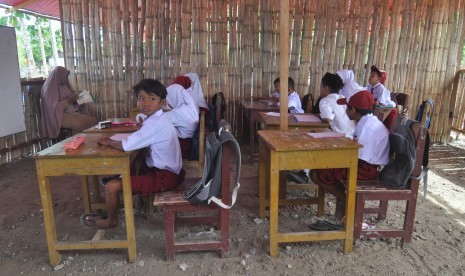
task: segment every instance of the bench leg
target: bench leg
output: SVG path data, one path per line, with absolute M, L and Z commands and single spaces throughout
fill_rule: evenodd
M 325 198 L 325 190 L 322 186 L 318 186 L 318 205 L 317 216 L 320 217 L 324 215 L 324 208 L 325 202 L 324 204 Z
M 230 211 L 226 209 L 221 209 L 220 211 L 219 209 L 220 222 L 219 226 L 221 235 L 221 258 L 225 258 L 229 256 L 229 237 L 230 231 L 229 227 L 230 221 Z
M 166 257 L 167 261 L 171 261 L 175 260 L 174 238 L 175 212 L 168 207 L 164 207 L 165 213 L 165 224 L 166 224 L 165 228 L 166 250 Z
M 356 197 L 355 216 L 354 235 L 354 240 L 356 241 L 360 240 L 361 235 L 362 231 L 363 218 L 364 214 L 364 210 L 365 200 L 363 194 L 357 194 Z
M 149 194 L 151 195 L 144 197 L 144 201 L 145 209 L 144 207 L 145 211 L 144 209 L 146 219 L 150 219 L 151 218 L 154 211 L 153 204 L 153 198 L 154 198 L 153 194 Z

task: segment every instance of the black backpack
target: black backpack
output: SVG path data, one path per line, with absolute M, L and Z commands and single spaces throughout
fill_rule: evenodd
M 419 122 L 403 117 L 398 117 L 398 124 L 395 130 L 389 134 L 390 152 L 390 161 L 383 169 L 380 174 L 380 178 L 386 186 L 395 189 L 408 189 L 410 184 L 409 180 L 414 169 L 416 158 L 416 151 L 415 138 L 412 129 L 411 130 L 412 125 Z
M 236 200 L 238 190 L 240 186 L 239 181 L 241 165 L 241 157 L 240 148 L 235 137 L 231 133 L 231 127 L 224 119 L 218 125 L 219 129 L 218 132 L 211 132 L 207 135 L 205 149 L 205 160 L 204 171 L 202 177 L 192 188 L 185 192 L 184 197 L 186 199 L 191 203 L 196 204 L 208 204 L 212 201 L 221 207 L 227 209 L 231 208 L 234 204 Z M 237 165 L 236 166 L 235 187 L 233 192 L 231 206 L 226 205 L 217 197 L 221 194 L 222 178 L 222 146 L 229 141 L 233 146 L 236 158 Z

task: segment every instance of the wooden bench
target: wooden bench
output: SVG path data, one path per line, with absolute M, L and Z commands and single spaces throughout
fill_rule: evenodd
M 186 179 L 182 186 L 175 190 L 156 194 L 153 205 L 162 207 L 165 218 L 166 256 L 167 260 L 175 260 L 175 252 L 193 251 L 217 250 L 221 252 L 221 257 L 227 257 L 229 253 L 229 238 L 230 210 L 222 208 L 213 203 L 206 205 L 198 205 L 190 204 L 183 196 L 184 191 L 196 183 L 198 179 Z M 195 241 L 175 242 L 175 226 L 179 224 L 216 224 L 220 233 L 220 238 L 218 239 Z M 230 179 L 230 156 L 231 148 L 228 142 L 223 146 L 222 165 L 222 187 L 221 198 L 223 203 L 231 205 Z M 210 212 L 215 211 L 214 215 L 210 214 L 191 216 L 180 216 L 178 215 L 187 212 Z

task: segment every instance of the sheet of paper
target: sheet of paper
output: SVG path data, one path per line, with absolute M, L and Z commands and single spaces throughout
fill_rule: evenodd
M 264 113 L 269 116 L 280 117 L 280 113 L 274 112 L 266 112 L 268 113 Z
M 323 132 L 311 133 L 307 133 L 310 137 L 317 138 L 317 139 L 322 138 L 334 138 L 345 137 L 345 135 L 341 133 L 333 132 L 335 131 L 332 131 L 328 132 Z
M 87 103 L 92 103 L 94 102 L 92 97 L 89 91 L 83 90 L 79 95 L 77 101 L 77 102 L 79 105 Z
M 130 135 L 132 134 L 130 133 L 120 133 L 116 134 L 110 137 L 111 140 L 116 141 L 121 141 L 126 138 Z
M 318 123 L 322 122 L 321 119 L 316 116 L 312 114 L 298 115 L 294 114 L 295 117 L 297 122 L 313 122 Z

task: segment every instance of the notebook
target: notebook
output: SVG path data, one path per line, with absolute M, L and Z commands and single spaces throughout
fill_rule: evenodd
M 265 115 L 276 117 L 280 117 L 280 113 L 276 112 L 268 112 L 264 114 L 267 114 Z
M 299 115 L 294 114 L 294 118 L 295 117 L 297 122 L 311 122 L 320 123 L 322 122 L 320 118 L 315 115 L 311 114 Z
M 308 133 L 307 134 L 308 136 L 318 139 L 321 138 L 336 138 L 345 137 L 345 134 L 339 133 L 332 131 L 328 132 L 324 132 Z

